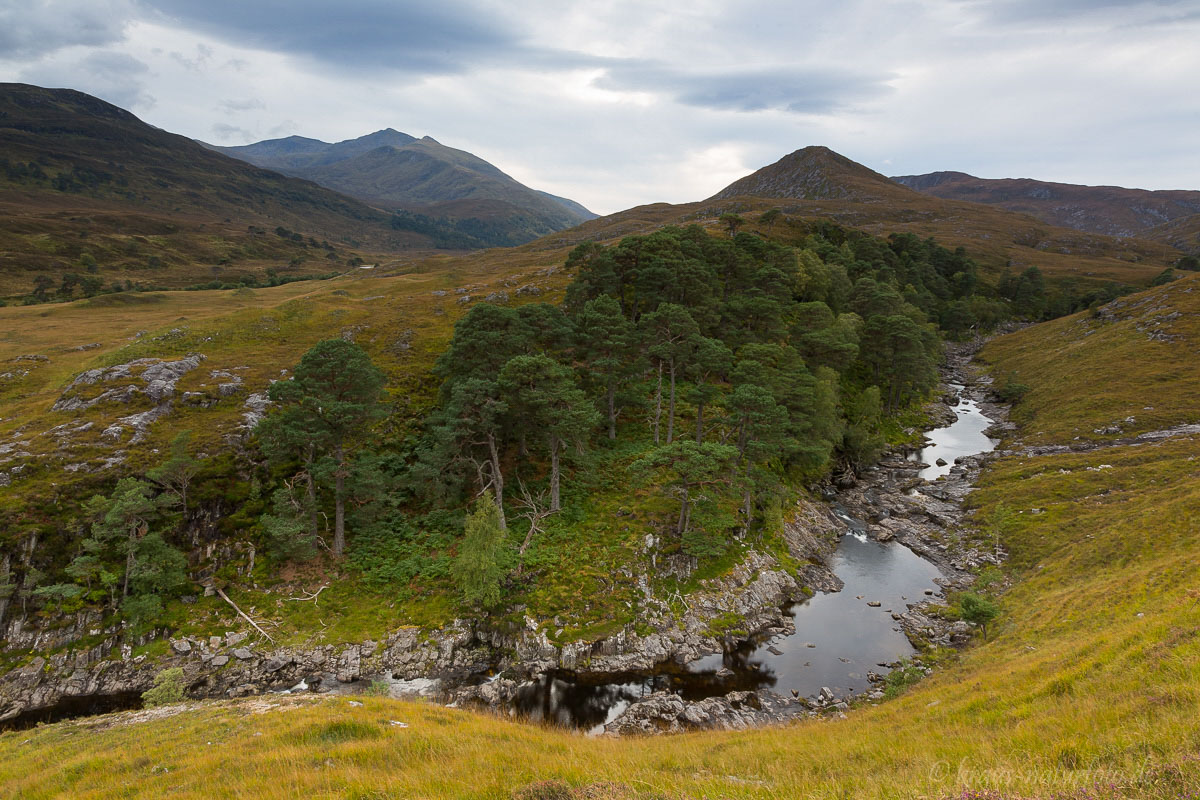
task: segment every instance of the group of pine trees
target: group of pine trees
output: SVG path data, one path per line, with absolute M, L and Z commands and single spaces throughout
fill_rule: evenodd
M 502 581 L 530 545 L 539 521 L 567 506 L 571 481 L 591 467 L 598 449 L 623 448 L 610 480 L 663 493 L 660 527 L 682 551 L 703 559 L 722 554 L 735 534 L 763 523 L 783 486 L 817 480 L 838 465 L 851 469 L 875 459 L 884 446 L 883 420 L 926 395 L 938 380 L 939 330 L 957 336 L 1004 319 L 1010 306 L 980 284 L 970 258 L 908 234 L 879 239 L 828 225 L 815 228 L 799 248 L 785 246 L 729 224 L 729 235 L 712 235 L 699 227 L 672 227 L 605 246 L 588 242 L 574 249 L 565 265 L 574 275 L 563 304 L 475 305 L 457 322 L 452 340 L 434 368 L 442 383 L 437 406 L 410 440 L 373 440 L 367 431 L 388 412 L 383 400 L 384 377 L 359 346 L 337 339 L 320 342 L 301 358 L 290 379 L 271 384 L 273 411 L 256 431 L 262 460 L 231 524 L 250 526 L 275 561 L 310 558 L 322 550 L 389 581 L 456 578 L 466 601 L 491 606 L 503 600 Z M 183 437 L 166 463 L 143 480 L 128 478 L 84 508 L 84 537 L 61 582 L 42 587 L 43 600 L 109 602 L 137 618 L 151 617 L 184 582 L 187 564 L 170 540 L 188 521 L 188 484 L 198 468 Z M 466 521 L 439 512 L 437 508 L 461 509 L 475 500 L 475 510 Z M 513 523 L 514 502 L 524 521 Z
M 587 450 L 621 438 L 645 445 L 627 471 L 629 481 L 663 486 L 678 509 L 665 526 L 681 538 L 684 551 L 700 557 L 721 554 L 733 530 L 751 527 L 764 511 L 764 498 L 785 481 L 817 479 L 839 460 L 853 466 L 873 459 L 882 447 L 881 418 L 927 393 L 936 382 L 940 343 L 935 323 L 947 320 L 959 332 L 1003 316 L 1003 303 L 979 296 L 974 264 L 964 255 L 907 235 L 882 241 L 831 227 L 815 232 L 799 250 L 732 229 L 730 237 L 714 236 L 694 225 L 627 238 L 611 247 L 586 242 L 571 254 L 565 266 L 576 274 L 563 305 L 475 306 L 456 325 L 453 340 L 435 368 L 444 381 L 440 405 L 429 422 L 418 463 L 428 479 L 490 499 L 499 530 L 506 528 L 508 498 L 513 483 L 544 482 L 551 513 L 561 507 L 564 473 L 569 464 L 588 464 Z

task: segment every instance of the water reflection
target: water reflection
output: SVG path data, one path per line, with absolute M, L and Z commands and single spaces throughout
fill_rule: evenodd
M 988 437 L 983 433 L 993 422 L 982 413 L 977 402 L 962 396 L 963 385 L 951 384 L 960 398 L 959 404 L 955 407 L 956 421 L 950 426 L 929 431 L 925 437 L 932 444 L 916 453 L 916 459 L 931 465 L 918 472 L 919 477 L 931 481 L 948 474 L 956 458 L 993 450 L 997 441 Z M 939 458 L 947 463 L 939 466 L 935 463 Z
M 795 634 L 751 637 L 726 652 L 710 655 L 685 665 L 663 664 L 652 674 L 581 676 L 566 672 L 551 673 L 521 687 L 514 706 L 529 719 L 598 732 L 632 703 L 656 691 L 670 691 L 690 702 L 739 691 L 766 689 L 802 697 L 814 696 L 827 686 L 840 695 L 868 688 L 868 671 L 886 672 L 882 665 L 913 654 L 914 650 L 891 616 L 937 588 L 938 569 L 902 545 L 880 543 L 866 538 L 864 523 L 847 516 L 853 530 L 841 538 L 832 567 L 845 586 L 840 593 L 820 594 L 788 608 L 796 627 Z
M 886 665 L 915 653 L 894 617 L 938 590 L 939 569 L 899 543 L 881 543 L 868 538 L 868 525 L 835 506 L 834 511 L 850 531 L 841 538 L 830 568 L 845 583 L 841 592 L 817 595 L 786 609 L 796 625 L 794 634 L 756 637 L 742 642 L 727 652 L 708 656 L 686 665 L 661 665 L 652 673 L 585 677 L 567 673 L 550 673 L 520 689 L 515 707 L 529 718 L 597 732 L 636 701 L 656 691 L 671 691 L 690 701 L 724 695 L 732 691 L 767 689 L 786 695 L 812 697 L 828 686 L 837 696 L 861 691 L 869 687 L 869 671 L 886 672 Z M 996 442 L 982 434 L 991 423 L 973 400 L 962 399 L 956 410 L 958 419 L 950 426 L 927 433 L 934 446 L 916 455 L 928 463 L 942 457 L 948 464 L 921 470 L 920 476 L 931 480 L 946 474 L 957 457 L 993 450 Z

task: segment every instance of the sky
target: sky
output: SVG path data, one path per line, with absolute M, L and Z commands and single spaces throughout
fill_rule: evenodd
M 1121 2 L 1114 0 L 693 0 L 678 2 L 650 0 L 425 0 L 0 0 L 0 80 L 81 90 L 128 109 L 150 124 L 211 143 L 233 145 L 295 134 L 335 142 L 389 127 L 475 153 L 531 187 L 572 198 L 602 215 L 649 202 L 687 202 L 706 198 L 738 178 L 807 145 L 824 145 L 889 176 L 955 169 L 988 178 L 1013 177 L 1158 189 L 1200 189 L 1200 0 Z

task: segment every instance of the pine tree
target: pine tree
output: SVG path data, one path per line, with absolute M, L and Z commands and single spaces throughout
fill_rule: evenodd
M 362 435 L 370 424 L 386 412 L 380 398 L 385 378 L 361 347 L 340 338 L 320 341 L 303 356 L 291 380 L 274 382 L 268 391 L 269 397 L 281 407 L 262 422 L 258 428 L 269 454 L 286 453 L 304 460 L 311 487 L 313 464 L 319 456 L 331 457 L 335 491 L 335 531 L 331 549 L 335 557 L 343 555 L 345 544 L 345 482 L 350 466 L 350 446 L 354 438 Z
M 499 382 L 502 394 L 506 398 L 514 426 L 540 432 L 545 439 L 550 462 L 550 511 L 558 511 L 561 507 L 561 456 L 568 443 L 582 444 L 600 420 L 584 394 L 576 385 L 573 371 L 544 355 L 517 356 L 509 361 L 501 372 Z
M 147 472 L 147 477 L 161 486 L 177 498 L 182 511 L 186 516 L 188 503 L 187 492 L 193 479 L 199 471 L 201 463 L 190 454 L 188 447 L 192 432 L 187 429 L 177 434 L 171 441 L 171 453 L 167 460 L 157 467 L 153 468 Z

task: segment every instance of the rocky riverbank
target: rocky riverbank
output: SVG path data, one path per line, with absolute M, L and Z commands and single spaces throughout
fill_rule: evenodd
M 332 691 L 386 682 L 398 694 L 418 691 L 460 701 L 508 702 L 512 695 L 504 691 L 549 670 L 578 670 L 601 674 L 648 670 L 665 661 L 686 662 L 731 645 L 718 621 L 736 619 L 742 631 L 784 630 L 790 623 L 782 608 L 816 590 L 833 591 L 839 585 L 827 566 L 840 524 L 821 503 L 809 503 L 796 508 L 784 529 L 790 554 L 806 566 L 797 574 L 784 569 L 774 557 L 752 550 L 734 570 L 689 595 L 682 615 L 650 591 L 652 539 L 647 541 L 639 583 L 643 588 L 646 613 L 640 634 L 631 626 L 599 641 L 553 644 L 538 621 L 528 618 L 521 630 L 499 630 L 478 622 L 458 620 L 448 627 L 428 632 L 410 628 L 390 632 L 382 640 L 307 648 L 277 647 L 252 631 L 231 631 L 222 636 L 171 638 L 169 654 L 156 658 L 135 654 L 118 628 L 100 629 L 98 619 L 82 619 L 51 634 L 15 621 L 8 639 L 43 652 L 56 647 L 59 652 L 37 657 L 0 676 L 0 723 L 53 715 L 57 706 L 76 708 L 82 699 L 125 698 L 132 704 L 164 668 L 182 667 L 189 697 L 233 697 L 299 687 L 311 691 Z M 86 650 L 69 646 L 85 637 L 101 640 Z M 502 673 L 506 679 L 482 684 L 482 675 Z
M 521 684 L 549 671 L 571 671 L 592 676 L 646 672 L 665 662 L 684 663 L 731 648 L 728 620 L 737 620 L 736 629 L 756 636 L 794 633 L 794 622 L 784 609 L 815 591 L 838 591 L 841 584 L 828 565 L 846 524 L 824 503 L 806 502 L 794 509 L 783 530 L 790 555 L 805 566 L 798 572 L 788 571 L 771 555 L 751 550 L 735 570 L 683 598 L 683 612 L 650 591 L 651 570 L 674 569 L 686 575 L 692 564 L 655 564 L 653 536 L 638 559 L 645 614 L 637 631 L 631 626 L 598 641 L 554 644 L 539 621 L 527 618 L 523 630 L 498 630 L 477 622 L 459 621 L 436 631 L 396 630 L 377 641 L 309 648 L 276 647 L 241 630 L 206 638 L 174 638 L 165 657 L 136 656 L 117 630 L 101 631 L 81 623 L 73 633 L 101 640 L 87 650 L 69 648 L 31 661 L 0 676 L 0 721 L 20 719 L 81 698 L 137 697 L 163 668 L 182 667 L 192 697 L 227 697 L 298 688 L 309 691 L 344 690 L 384 681 L 393 693 L 422 692 L 454 701 L 503 706 L 511 702 Z M 961 502 L 987 458 L 964 458 L 937 484 L 909 492 L 924 483 L 915 475 L 920 465 L 894 452 L 837 495 L 840 505 L 865 522 L 875 539 L 900 541 L 941 568 L 947 588 L 964 588 L 979 564 L 998 559 L 998 554 L 960 549 L 951 534 L 962 522 Z M 775 721 L 816 708 L 845 708 L 844 699 L 823 693 L 814 698 L 783 697 L 767 692 L 733 692 L 693 703 L 653 695 L 633 705 L 608 727 L 615 732 L 675 730 L 691 727 L 738 727 Z M 960 645 L 971 636 L 961 623 L 947 623 L 916 605 L 894 616 L 913 641 Z M 965 385 L 971 396 L 986 404 L 986 382 L 974 380 L 967 367 L 973 349 L 960 347 L 951 352 L 945 379 Z M 929 409 L 935 422 L 954 419 L 948 385 L 945 400 Z M 9 641 L 41 641 L 37 631 L 15 630 Z M 1004 420 L 1004 408 L 987 403 L 989 417 Z
M 901 543 L 939 568 L 943 591 L 959 591 L 970 587 L 980 566 L 1001 563 L 1004 553 L 967 546 L 958 534 L 964 525 L 963 501 L 994 452 L 958 458 L 947 475 L 931 483 L 918 476 L 926 464 L 908 458 L 909 452 L 893 451 L 835 494 L 837 503 L 850 517 L 863 522 L 866 534 L 877 541 Z M 610 734 L 669 732 L 708 728 L 737 729 L 748 726 L 780 723 L 792 717 L 844 712 L 852 699 L 824 688 L 814 697 L 789 697 L 773 691 L 735 692 L 690 703 L 673 694 L 660 692 L 636 701 L 604 728 Z M 958 418 L 953 408 L 966 399 L 976 402 L 991 423 L 986 432 L 994 437 L 1013 427 L 1007 420 L 1007 407 L 990 401 L 990 379 L 972 371 L 970 361 L 983 342 L 979 341 L 949 347 L 940 399 L 925 409 L 935 426 L 949 426 Z M 931 647 L 963 647 L 973 639 L 972 626 L 932 612 L 942 601 L 941 597 L 916 598 L 903 609 L 890 614 L 918 651 Z M 879 686 L 865 694 L 872 703 L 884 699 Z M 765 634 L 795 630 L 790 624 L 765 630 Z M 868 673 L 873 683 L 882 684 L 885 674 Z M 924 669 L 918 654 L 913 660 L 917 669 Z

